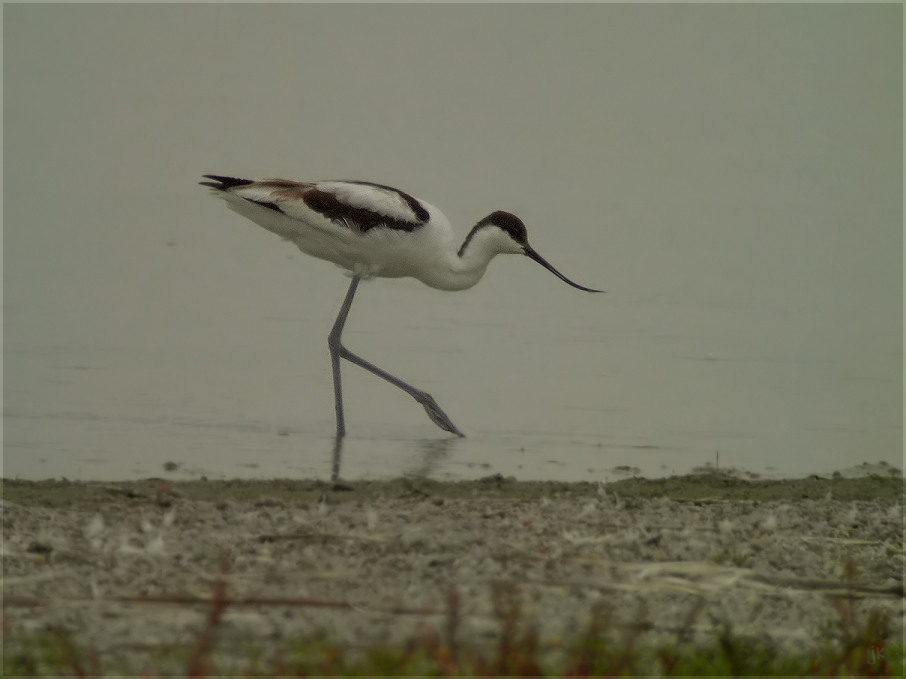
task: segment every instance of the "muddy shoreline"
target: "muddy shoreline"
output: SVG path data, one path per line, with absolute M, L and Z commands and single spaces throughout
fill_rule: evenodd
M 173 481 L 164 477 L 118 482 L 69 481 L 63 478 L 38 481 L 1 479 L 4 501 L 54 507 L 101 503 L 119 498 L 140 500 L 159 496 L 198 501 L 254 501 L 266 499 L 305 502 L 320 500 L 323 493 L 329 493 L 331 503 L 360 502 L 413 493 L 448 499 L 474 498 L 493 494 L 494 498 L 530 501 L 552 496 L 577 498 L 598 495 L 602 489 L 630 498 L 668 498 L 674 500 L 709 500 L 792 501 L 830 497 L 836 500 L 867 500 L 896 498 L 902 495 L 904 478 L 893 467 L 873 465 L 872 469 L 880 472 L 849 477 L 839 474 L 829 477 L 812 476 L 800 479 L 770 480 L 748 479 L 737 473 L 706 470 L 701 473 L 657 479 L 635 477 L 607 483 L 579 482 L 520 481 L 496 475 L 473 481 L 442 482 L 424 478 L 404 478 L 376 481 L 341 481 L 276 479 L 258 480 L 201 480 Z
M 301 636 L 316 635 L 347 647 L 399 642 L 418 629 L 442 627 L 451 591 L 459 598 L 462 643 L 493 643 L 497 628 L 492 602 L 497 591 L 516 597 L 526 620 L 537 622 L 543 643 L 558 639 L 602 606 L 611 611 L 615 629 L 642 622 L 648 642 L 671 639 L 698 606 L 692 636 L 708 638 L 718 621 L 728 621 L 738 633 L 769 639 L 790 650 L 818 641 L 818 630 L 835 621 L 840 597 L 855 597 L 858 615 L 881 610 L 889 619 L 891 638 L 903 638 L 903 478 L 879 476 L 751 482 L 726 474 L 710 473 L 659 480 L 629 479 L 608 484 L 521 482 L 496 477 L 470 482 L 443 483 L 422 479 L 334 483 L 319 481 L 166 481 L 162 479 L 117 483 L 3 480 L 3 584 L 6 643 L 48 629 L 68 629 L 75 641 L 127 666 L 159 670 L 160 648 L 183 645 L 201 628 L 213 585 L 226 564 L 227 595 L 237 602 L 228 609 L 218 634 L 221 667 L 242 667 L 251 643 L 267 659 Z

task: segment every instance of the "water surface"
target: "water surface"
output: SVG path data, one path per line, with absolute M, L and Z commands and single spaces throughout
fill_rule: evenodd
M 380 478 L 410 473 L 455 480 L 498 473 L 523 479 L 604 479 L 627 473 L 667 475 L 710 463 L 776 476 L 822 473 L 867 462 L 902 464 L 902 6 L 439 5 L 9 5 L 4 11 L 4 476 L 29 478 L 123 479 L 168 474 L 184 477 L 328 477 L 333 467 L 333 403 L 326 337 L 348 284 L 337 269 L 310 259 L 223 207 L 196 184 L 204 173 L 307 179 L 346 177 L 392 184 L 443 208 L 463 238 L 473 223 L 498 208 L 523 217 L 533 246 L 567 276 L 606 295 L 575 291 L 524 257 L 500 257 L 474 290 L 443 294 L 411 281 L 378 281 L 361 286 L 345 334 L 349 348 L 433 395 L 468 437 L 449 439 L 408 397 L 353 366 L 345 366 L 348 426 L 341 471 L 344 478 Z

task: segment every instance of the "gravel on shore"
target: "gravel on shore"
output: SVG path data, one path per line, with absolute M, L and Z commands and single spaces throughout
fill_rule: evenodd
M 230 604 L 218 629 L 219 662 L 242 667 L 250 648 L 268 659 L 302 636 L 316 635 L 348 648 L 401 641 L 419 629 L 443 629 L 452 595 L 458 599 L 460 643 L 492 644 L 498 633 L 501 596 L 518 604 L 522 618 L 537 625 L 542 643 L 555 643 L 586 622 L 593 609 L 606 610 L 615 631 L 637 624 L 646 643 L 674 640 L 684 628 L 700 639 L 713 638 L 716 626 L 726 621 L 735 633 L 774 640 L 781 648 L 795 650 L 818 642 L 818 631 L 839 618 L 837 602 L 855 596 L 858 616 L 881 610 L 889 616 L 892 639 L 903 636 L 903 478 L 892 476 L 751 482 L 717 472 L 660 480 L 629 479 L 609 484 L 518 482 L 497 477 L 472 482 L 442 483 L 422 479 L 337 483 L 314 481 L 147 481 L 120 483 L 3 480 L 3 614 L 6 643 L 49 629 L 67 629 L 75 643 L 134 668 L 158 671 L 154 654 L 170 645 L 185 647 L 203 625 L 215 582 L 224 576 Z

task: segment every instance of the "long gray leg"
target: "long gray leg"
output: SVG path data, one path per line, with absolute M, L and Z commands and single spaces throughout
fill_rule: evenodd
M 335 395 L 336 427 L 336 435 L 338 439 L 345 435 L 345 424 L 342 397 L 342 391 L 340 365 L 340 360 L 342 347 L 340 339 L 351 305 L 354 295 L 360 280 L 358 277 L 353 277 L 334 325 L 328 337 L 328 343 L 330 351 Z
M 429 418 L 441 429 L 460 436 L 464 436 L 429 394 L 410 385 L 346 349 L 341 342 L 341 335 L 360 279 L 354 276 L 334 325 L 328 337 L 328 344 L 330 349 L 334 384 L 337 431 L 337 438 L 345 436 L 345 424 L 343 411 L 340 366 L 340 358 L 344 358 L 403 390 L 423 406 Z

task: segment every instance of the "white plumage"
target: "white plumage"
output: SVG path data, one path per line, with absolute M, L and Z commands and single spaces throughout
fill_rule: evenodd
M 457 249 L 450 223 L 439 209 L 404 192 L 383 185 L 357 181 L 331 181 L 299 182 L 277 179 L 255 181 L 216 175 L 205 175 L 210 181 L 201 184 L 211 187 L 233 210 L 266 229 L 293 243 L 306 254 L 335 263 L 351 273 L 352 281 L 329 339 L 333 367 L 338 438 L 345 434 L 339 365 L 339 358 L 345 358 L 404 390 L 424 406 L 431 420 L 446 431 L 462 435 L 430 395 L 413 387 L 348 351 L 339 341 L 359 280 L 366 278 L 411 276 L 432 287 L 445 290 L 459 290 L 474 286 L 483 275 L 490 261 L 498 254 L 522 254 L 539 263 L 569 285 L 588 292 L 603 292 L 578 285 L 561 274 L 528 244 L 526 230 L 520 219 L 509 213 L 498 211 L 479 221 Z

